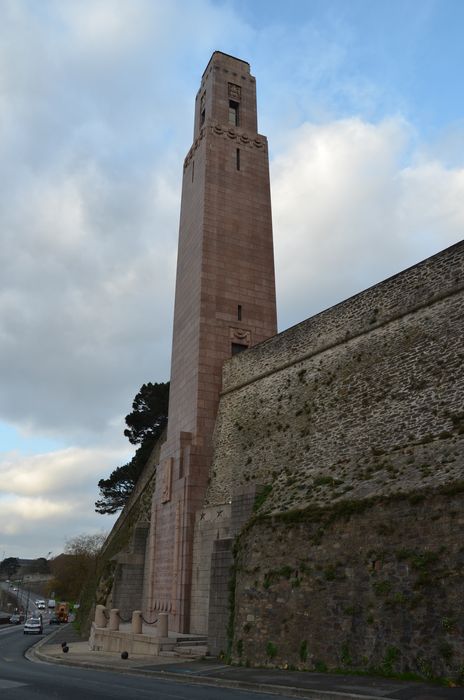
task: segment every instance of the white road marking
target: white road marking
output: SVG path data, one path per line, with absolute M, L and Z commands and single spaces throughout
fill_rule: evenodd
M 21 687 L 23 687 L 28 684 L 24 683 L 6 680 L 4 680 L 0 678 L 0 689 L 3 690 Z

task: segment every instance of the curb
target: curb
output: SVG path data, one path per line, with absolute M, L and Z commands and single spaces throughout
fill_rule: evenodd
M 151 671 L 135 667 L 128 667 L 124 668 L 96 662 L 81 661 L 51 656 L 41 651 L 41 647 L 49 641 L 50 635 L 28 649 L 25 655 L 29 661 L 70 666 L 112 672 L 156 678 L 157 680 L 174 681 L 178 683 L 210 686 L 244 690 L 281 696 L 285 695 L 300 698 L 307 698 L 313 700 L 379 700 L 379 696 L 363 694 L 346 693 L 338 691 L 300 688 L 289 686 L 225 679 L 219 679 L 208 676 L 196 675 L 184 673 L 180 674 L 164 671 Z M 388 700 L 388 696 L 383 695 L 383 700 Z
M 57 635 L 60 630 L 61 629 L 57 629 L 52 632 L 45 636 L 44 636 L 34 644 L 27 649 L 24 653 L 25 658 L 33 663 L 35 661 L 35 657 L 44 662 L 52 663 L 52 657 L 48 657 L 40 652 L 40 648 L 46 644 Z M 43 657 L 42 659 L 39 657 Z

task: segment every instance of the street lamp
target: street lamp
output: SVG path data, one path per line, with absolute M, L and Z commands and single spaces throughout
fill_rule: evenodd
M 30 583 L 28 584 L 27 593 L 26 610 L 25 615 L 27 621 L 28 618 L 28 613 L 30 598 Z

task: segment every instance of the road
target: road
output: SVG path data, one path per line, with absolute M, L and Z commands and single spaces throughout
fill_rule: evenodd
M 213 700 L 275 700 L 276 695 L 260 694 L 232 689 L 188 684 L 116 673 L 30 662 L 24 656 L 24 652 L 37 641 L 36 637 L 23 634 L 22 626 L 0 627 L 0 700 L 95 700 L 99 699 L 126 700 Z M 45 634 L 49 634 L 51 630 L 45 628 Z M 285 700 L 291 700 L 283 696 L 278 696 Z
M 0 583 L 0 588 L 17 598 L 17 607 L 23 609 L 25 613 L 27 612 L 28 616 L 32 616 L 41 613 L 43 617 L 48 619 L 49 611 L 38 610 L 34 600 L 43 599 L 43 596 L 33 592 L 28 588 L 24 587 L 16 587 L 16 585 L 3 583 Z
M 113 700 L 145 700 L 275 700 L 275 694 L 253 692 L 245 689 L 223 688 L 213 685 L 202 685 L 197 670 L 190 670 L 196 677 L 194 684 L 184 675 L 184 682 L 152 676 L 136 675 L 128 669 L 121 673 L 109 670 L 103 671 L 81 667 L 33 662 L 25 658 L 25 652 L 43 636 L 25 636 L 22 625 L 0 627 L 0 700 L 94 700 L 107 698 Z M 439 700 L 443 699 L 464 700 L 464 688 L 445 688 L 426 684 L 405 682 L 390 679 L 277 671 L 272 669 L 253 669 L 233 667 L 226 670 L 220 667 L 214 674 L 209 673 L 207 683 L 230 681 L 273 686 L 293 686 L 319 700 L 326 695 L 352 697 L 396 698 L 400 700 Z M 66 638 L 72 647 L 73 639 L 68 637 L 71 626 L 59 630 L 57 640 Z M 44 635 L 51 634 L 56 628 L 44 624 Z M 287 694 L 278 694 L 282 700 L 291 700 Z M 144 671 L 148 672 L 152 670 L 149 665 Z M 35 596 L 31 597 L 33 609 Z M 19 591 L 20 596 L 24 596 L 24 591 Z

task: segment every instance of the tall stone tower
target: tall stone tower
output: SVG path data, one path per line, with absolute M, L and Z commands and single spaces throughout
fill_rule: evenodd
M 194 519 L 204 500 L 212 454 L 212 439 L 221 385 L 222 365 L 233 355 L 276 334 L 276 308 L 267 139 L 257 133 L 256 85 L 248 63 L 220 52 L 214 52 L 202 77 L 201 86 L 196 96 L 193 144 L 184 162 L 173 336 L 168 432 L 161 454 L 153 500 L 144 596 L 146 613 L 153 617 L 159 612 L 168 612 L 170 630 L 189 632 L 190 616 Z

